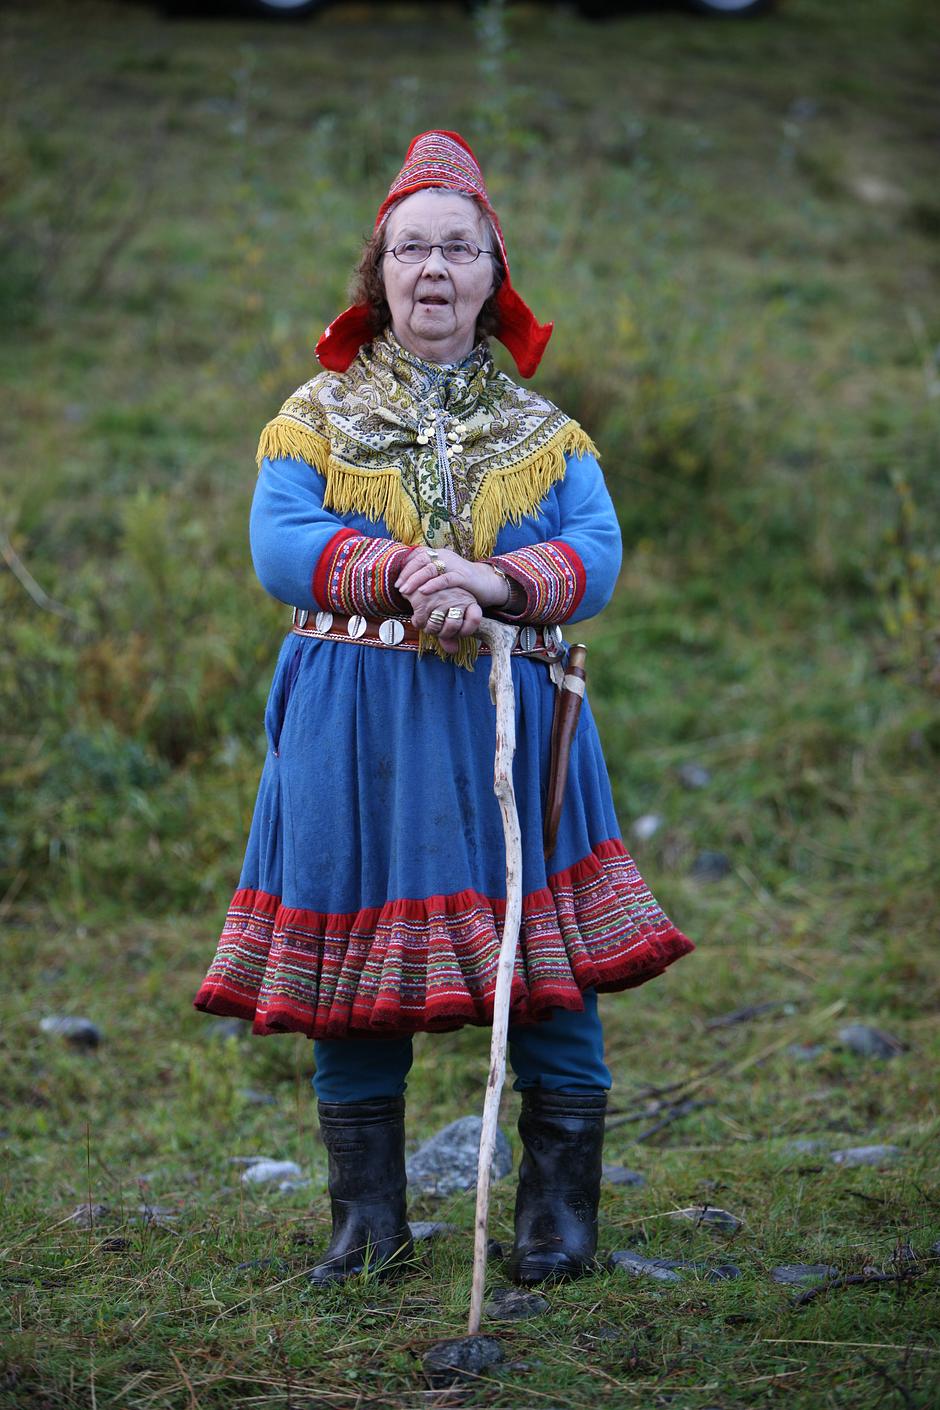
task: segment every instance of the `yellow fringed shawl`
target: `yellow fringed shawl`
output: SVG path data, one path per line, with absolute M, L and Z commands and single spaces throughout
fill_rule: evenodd
M 542 396 L 518 386 L 496 369 L 484 342 L 456 369 L 445 369 L 421 361 L 403 349 L 389 332 L 363 348 L 346 373 L 323 372 L 297 390 L 263 429 L 258 448 L 258 461 L 286 456 L 306 461 L 325 479 L 324 507 L 382 522 L 394 539 L 405 544 L 449 547 L 476 561 L 492 555 L 500 528 L 535 512 L 553 484 L 564 478 L 566 455 L 597 454 L 594 444 L 580 426 Z M 435 636 L 426 636 L 422 643 L 459 664 L 471 665 L 477 649 L 476 640 L 464 641 L 456 658 L 443 653 Z

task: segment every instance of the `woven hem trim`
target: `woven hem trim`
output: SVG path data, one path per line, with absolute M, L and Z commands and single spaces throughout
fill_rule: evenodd
M 383 907 L 339 915 L 285 907 L 278 897 L 253 888 L 235 892 L 214 961 L 193 1003 L 201 1011 L 249 1020 L 256 1035 L 296 1031 L 313 1038 L 372 1035 L 389 1036 L 491 1024 L 505 900 L 467 891 L 421 899 L 388 901 Z M 575 866 L 549 876 L 547 887 L 524 897 L 521 939 L 511 993 L 511 1022 L 530 1023 L 547 1018 L 553 1008 L 581 1011 L 584 989 L 613 992 L 644 984 L 695 947 L 663 913 L 618 838 L 601 842 Z

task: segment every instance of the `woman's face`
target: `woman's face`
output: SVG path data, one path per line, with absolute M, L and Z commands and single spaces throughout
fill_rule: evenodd
M 442 363 L 461 361 L 474 347 L 476 321 L 483 304 L 494 289 L 495 260 L 485 252 L 474 262 L 462 265 L 446 262 L 440 249 L 434 249 L 422 264 L 403 264 L 387 251 L 381 258 L 381 268 L 395 336 L 406 349 L 427 361 Z M 385 251 L 410 238 L 437 245 L 456 239 L 468 239 L 484 251 L 492 248 L 492 237 L 484 216 L 473 200 L 458 193 L 433 188 L 407 196 L 391 211 L 385 226 Z

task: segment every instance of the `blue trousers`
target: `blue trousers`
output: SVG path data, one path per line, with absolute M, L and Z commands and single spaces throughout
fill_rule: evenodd
M 514 1090 L 538 1087 L 555 1090 L 591 1092 L 610 1089 L 612 1078 L 604 1059 L 604 1041 L 595 992 L 585 991 L 583 1013 L 555 1009 L 550 1019 L 531 1025 L 510 1025 L 508 1033 L 508 1060 L 515 1075 Z M 317 1040 L 314 1045 L 316 1071 L 312 1079 L 318 1100 L 334 1103 L 349 1103 L 404 1094 L 413 1056 L 411 1037 L 396 1039 L 349 1038 Z

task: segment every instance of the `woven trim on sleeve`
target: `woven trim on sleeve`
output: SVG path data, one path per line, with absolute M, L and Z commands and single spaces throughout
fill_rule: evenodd
M 581 558 L 571 546 L 559 539 L 521 548 L 487 560 L 504 571 L 525 590 L 526 603 L 516 614 L 498 610 L 494 615 L 506 621 L 521 621 L 537 623 L 560 623 L 568 619 L 577 608 L 584 594 L 586 583 L 585 571 Z
M 397 592 L 394 585 L 412 549 L 392 540 L 365 536 L 344 528 L 331 538 L 320 556 L 313 578 L 312 589 L 314 598 L 324 609 L 373 617 L 387 616 L 407 612 L 410 604 Z

